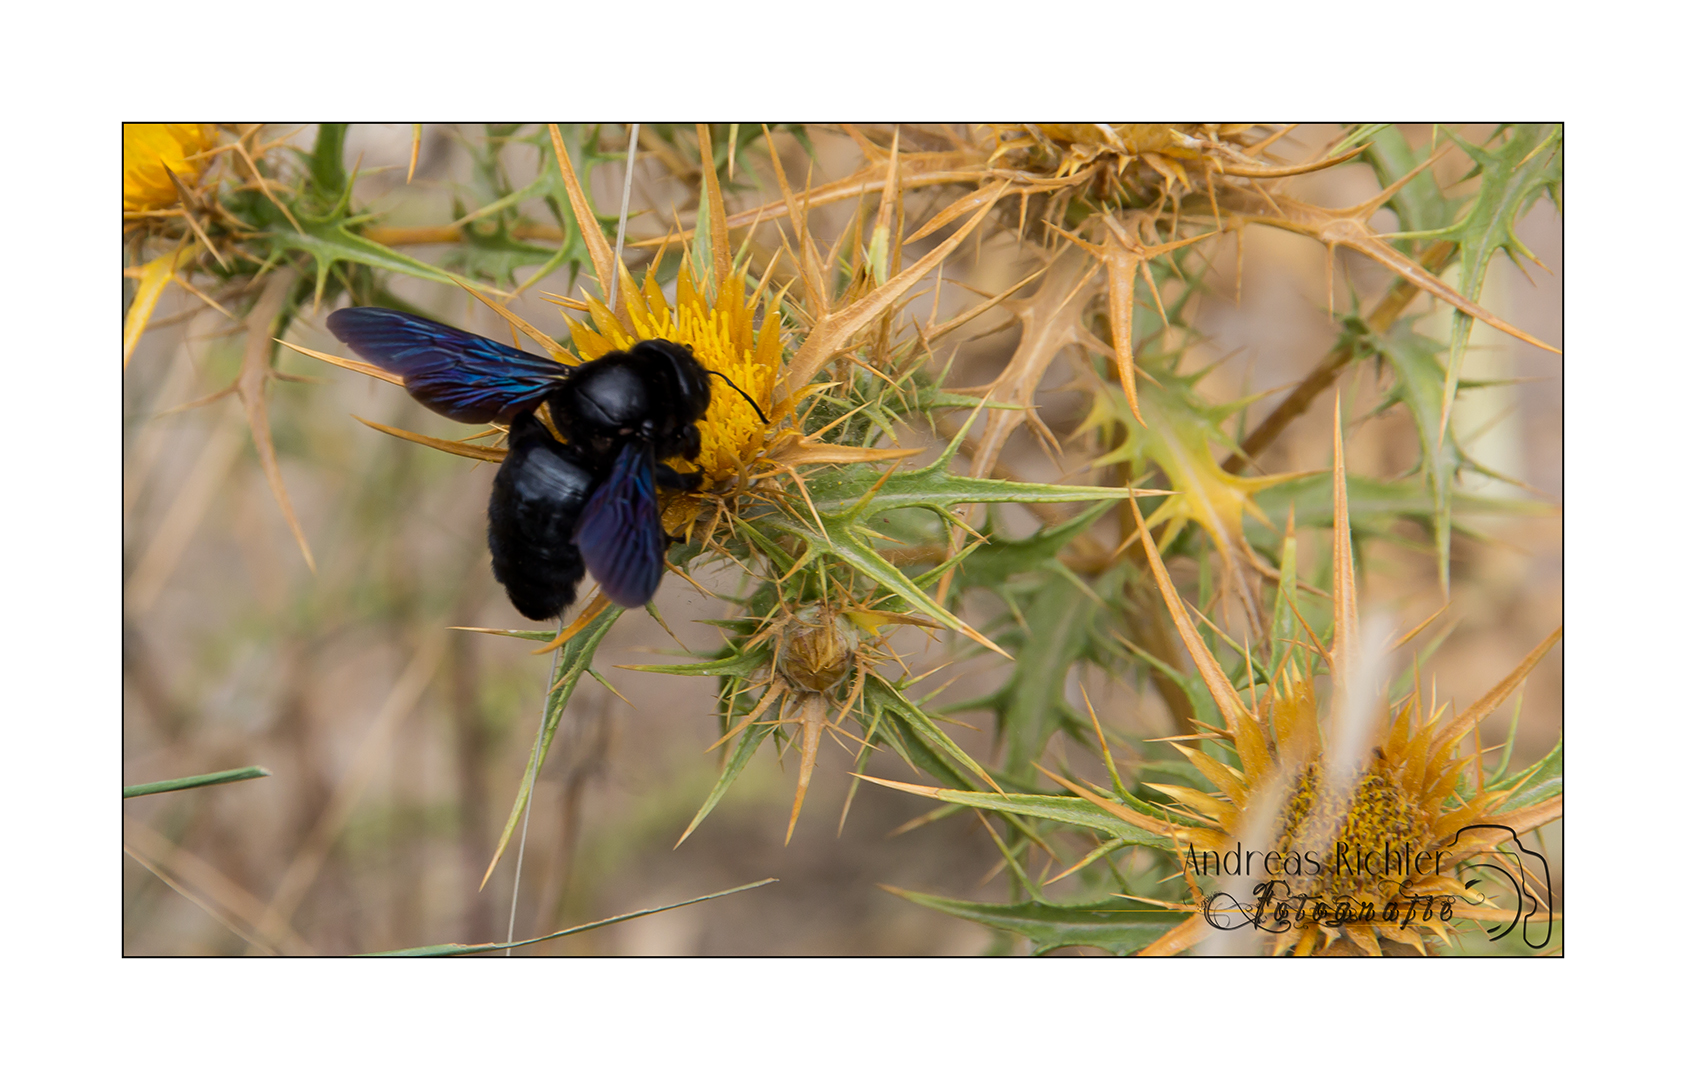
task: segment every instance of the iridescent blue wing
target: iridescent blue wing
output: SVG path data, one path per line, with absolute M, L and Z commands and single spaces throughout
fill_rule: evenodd
M 406 389 L 422 404 L 452 419 L 473 424 L 508 419 L 517 413 L 534 407 L 568 375 L 570 369 L 551 360 L 418 316 L 384 308 L 358 307 L 331 312 L 326 321 L 330 331 L 365 360 L 403 378 Z
M 605 594 L 616 603 L 629 608 L 645 605 L 655 593 L 662 577 L 667 540 L 661 525 L 656 499 L 651 446 L 630 441 L 624 444 L 611 470 L 592 495 L 581 515 L 574 540 L 585 562 Z

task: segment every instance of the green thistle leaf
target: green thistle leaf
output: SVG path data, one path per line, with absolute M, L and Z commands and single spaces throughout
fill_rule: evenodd
M 1089 946 L 1122 956 L 1145 947 L 1188 920 L 1188 913 L 1145 907 L 1140 901 L 1122 900 L 1080 905 L 1061 905 L 1032 901 L 1010 904 L 993 904 L 961 901 L 884 886 L 887 891 L 928 908 L 1027 938 L 1035 955 L 1060 947 Z

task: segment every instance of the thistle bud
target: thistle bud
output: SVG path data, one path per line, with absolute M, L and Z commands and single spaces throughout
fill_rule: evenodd
M 837 684 L 847 673 L 859 644 L 859 634 L 847 620 L 840 618 L 824 607 L 810 605 L 795 612 L 785 633 L 778 664 L 780 672 L 791 684 L 810 692 L 822 692 Z

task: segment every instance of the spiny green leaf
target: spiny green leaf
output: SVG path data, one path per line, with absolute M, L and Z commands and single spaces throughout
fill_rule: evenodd
M 562 654 L 555 664 L 559 673 L 557 684 L 547 695 L 544 724 L 531 753 L 511 812 L 498 842 L 493 860 L 494 867 L 511 838 L 530 797 L 533 783 L 542 767 L 566 706 L 579 681 L 587 672 L 598 645 L 625 609 L 611 604 L 590 623 L 561 647 Z
M 920 708 L 907 699 L 898 688 L 877 674 L 868 674 L 866 684 L 874 693 L 875 701 L 901 719 L 912 731 L 962 765 L 993 788 L 994 782 L 987 772 L 967 754 Z
M 1210 793 L 1216 791 L 1212 781 L 1186 758 L 1174 759 L 1150 759 L 1140 764 L 1140 769 L 1145 772 L 1149 771 L 1175 778 L 1178 782 L 1195 790 Z M 1208 752 L 1214 748 L 1207 746 Z
M 773 723 L 763 724 L 751 724 L 739 739 L 731 756 L 706 799 L 680 837 L 679 844 L 696 829 L 718 803 L 751 759 L 760 745 L 776 729 Z
M 998 735 L 1007 745 L 1003 771 L 1020 783 L 1032 780 L 1031 763 L 1040 759 L 1047 742 L 1057 728 L 1061 713 L 1070 712 L 1065 696 L 1068 673 L 1081 656 L 1096 608 L 1073 583 L 1057 575 L 1048 575 L 1024 614 L 1029 628 L 1020 647 L 998 711 Z
M 483 279 L 505 287 L 513 286 L 515 269 L 540 264 L 533 277 L 543 277 L 566 261 L 571 261 L 576 271 L 587 256 L 583 244 L 575 237 L 570 237 L 570 243 L 553 248 L 517 239 L 506 222 L 500 219 L 493 228 L 484 229 L 474 224 L 463 225 L 461 241 L 452 247 L 443 261 L 467 277 Z
M 1355 534 L 1386 535 L 1402 518 L 1432 527 L 1434 504 L 1421 483 L 1413 481 L 1384 481 L 1348 474 L 1348 498 L 1350 518 Z M 1314 476 L 1291 481 L 1258 493 L 1255 500 L 1279 530 L 1285 523 L 1288 506 L 1294 505 L 1298 528 L 1330 528 L 1333 522 L 1332 493 L 1327 476 Z M 1558 512 L 1556 508 L 1542 502 L 1477 495 L 1454 490 L 1450 499 L 1454 532 L 1469 531 L 1458 522 L 1471 515 L 1547 516 Z M 1248 540 L 1257 548 L 1268 549 L 1279 537 L 1261 524 L 1248 520 Z
M 1115 500 L 1128 497 L 1128 490 L 1120 488 L 1021 482 L 958 475 L 936 464 L 922 469 L 899 471 L 889 477 L 871 497 L 866 513 L 905 507 L 944 508 L 983 503 L 1069 502 L 1095 500 Z M 853 510 L 883 475 L 877 468 L 842 469 L 807 481 L 816 506 L 822 513 L 837 513 Z
M 1515 233 L 1515 222 L 1529 210 L 1540 194 L 1561 184 L 1563 128 L 1559 125 L 1522 125 L 1514 128 L 1494 151 L 1475 146 L 1449 131 L 1445 133 L 1473 159 L 1481 173 L 1481 187 L 1457 224 L 1427 235 L 1441 235 L 1458 240 L 1460 265 L 1459 293 L 1473 302 L 1479 299 L 1491 257 L 1502 248 L 1517 262 L 1518 256 L 1532 257 Z M 1445 381 L 1448 395 L 1457 384 L 1473 324 L 1472 317 L 1460 311 L 1453 314 L 1452 340 Z
M 938 408 L 975 409 L 981 406 L 993 410 L 1024 410 L 1026 406 L 1016 403 L 980 398 L 944 390 L 934 385 L 921 385 L 910 402 L 910 412 L 929 412 Z
M 375 269 L 447 284 L 455 284 L 456 280 L 444 271 L 351 232 L 340 222 L 317 222 L 301 218 L 302 233 L 285 228 L 271 233 L 272 245 L 284 250 L 296 250 L 309 255 L 317 261 L 319 279 L 324 276 L 337 260 L 364 265 Z
M 821 514 L 826 531 L 823 535 L 804 523 L 780 516 L 763 516 L 758 522 L 801 539 L 811 552 L 822 553 L 854 569 L 901 599 L 912 609 L 956 632 L 971 636 L 970 628 L 944 607 L 935 603 L 898 568 L 885 559 L 870 540 L 861 536 L 849 517 Z
M 1407 231 L 1437 230 L 1452 223 L 1455 206 L 1442 193 L 1431 169 L 1426 169 L 1405 184 L 1387 203 L 1399 218 L 1401 229 Z M 1420 163 L 1396 125 L 1373 125 L 1365 140 L 1370 144 L 1363 157 L 1372 165 L 1381 186 L 1386 187 L 1408 173 Z M 1434 151 L 1429 146 L 1422 152 L 1426 156 Z M 1397 241 L 1403 246 L 1407 241 Z
M 971 783 L 966 776 L 934 749 L 907 720 L 895 695 L 885 695 L 869 681 L 863 693 L 869 728 L 875 732 L 875 740 L 882 740 L 912 767 L 955 789 L 970 789 Z
M 1150 907 L 1139 901 L 1120 899 L 1084 905 L 1060 905 L 1030 901 L 1013 904 L 991 904 L 956 900 L 883 886 L 890 892 L 928 908 L 1028 938 L 1034 953 L 1040 954 L 1063 946 L 1089 946 L 1122 955 L 1144 948 L 1186 921 L 1189 914 Z
M 1097 502 L 1094 506 L 1057 525 L 1044 526 L 1032 535 L 1021 540 L 1002 539 L 994 536 L 962 563 L 956 579 L 958 588 L 988 588 L 1005 582 L 1008 578 L 1043 567 L 1069 543 L 1085 532 L 1102 516 L 1113 508 L 1110 502 Z
M 1025 793 L 1006 793 L 960 789 L 934 789 L 929 796 L 952 804 L 1045 820 L 1087 829 L 1114 839 L 1167 851 L 1177 851 L 1176 844 L 1170 839 L 1132 824 L 1077 796 L 1044 795 Z M 1162 808 L 1148 806 L 1147 814 L 1157 810 L 1163 815 Z
M 1507 787 L 1513 784 L 1520 785 L 1512 795 L 1496 812 L 1502 813 L 1514 811 L 1535 805 L 1563 793 L 1563 743 L 1560 737 L 1554 749 L 1543 759 L 1515 776 L 1496 782 L 1496 786 Z
M 542 630 L 519 630 L 453 627 L 459 630 L 488 633 L 492 635 L 541 642 L 548 642 L 554 640 L 557 635 L 556 631 L 552 629 Z
M 745 652 L 737 652 L 691 664 L 659 665 L 624 665 L 626 670 L 689 676 L 750 676 L 769 663 L 769 651 L 765 649 L 756 649 Z
M 1432 525 L 1442 593 L 1448 591 L 1451 526 L 1451 501 L 1455 474 L 1464 457 L 1452 431 L 1441 438 L 1440 422 L 1443 412 L 1444 372 L 1439 357 L 1439 343 L 1412 332 L 1408 320 L 1401 320 L 1374 343 L 1397 377 L 1390 398 L 1405 403 L 1418 430 L 1421 455 L 1420 466 L 1433 507 Z
M 1392 128 L 1392 124 L 1376 123 L 1356 125 L 1327 151 L 1327 156 L 1336 156 L 1354 147 L 1373 142 L 1379 136 Z
M 458 214 L 460 223 L 464 225 L 492 216 L 501 216 L 505 210 L 515 209 L 524 201 L 549 195 L 566 198 L 566 192 L 561 186 L 560 173 L 545 171 L 523 188 L 509 192 L 479 207 L 470 214 Z
M 754 548 L 772 563 L 780 577 L 787 576 L 795 565 L 796 560 L 776 542 L 759 531 L 746 520 L 741 519 L 735 523 L 736 529 L 745 536 Z

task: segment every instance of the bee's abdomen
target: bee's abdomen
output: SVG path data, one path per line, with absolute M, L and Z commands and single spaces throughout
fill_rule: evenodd
M 570 448 L 547 438 L 517 438 L 495 478 L 488 507 L 488 541 L 495 578 L 504 586 L 513 605 L 526 617 L 540 622 L 555 619 L 573 601 L 585 567 L 572 537 L 580 514 L 596 483 L 591 473 Z

